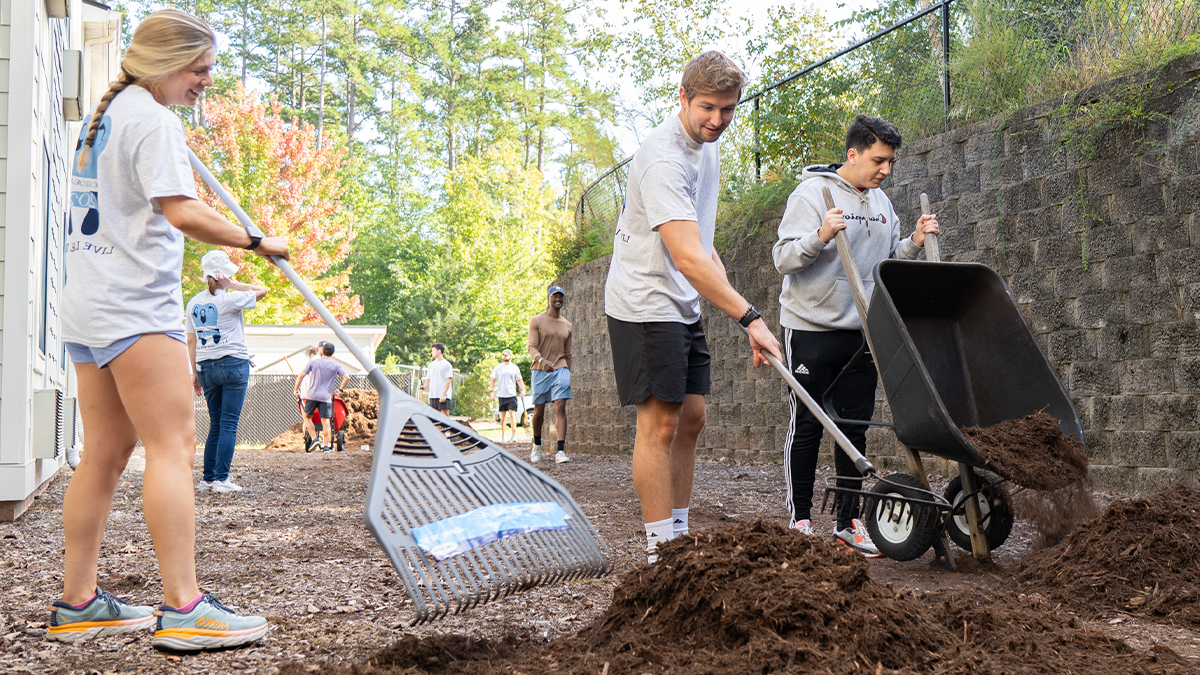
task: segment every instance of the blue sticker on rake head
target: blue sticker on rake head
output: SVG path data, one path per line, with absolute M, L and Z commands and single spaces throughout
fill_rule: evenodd
M 415 528 L 411 532 L 419 547 L 439 561 L 468 551 L 504 537 L 529 532 L 570 529 L 568 521 L 570 517 L 557 502 L 526 502 L 487 505 L 452 517 Z

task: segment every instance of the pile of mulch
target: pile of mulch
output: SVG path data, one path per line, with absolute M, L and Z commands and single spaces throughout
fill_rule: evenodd
M 779 524 L 757 521 L 683 537 L 660 547 L 660 560 L 655 566 L 639 566 L 624 577 L 607 612 L 576 634 L 543 645 L 516 637 L 490 641 L 452 635 L 423 638 L 408 636 L 359 664 L 321 664 L 324 673 L 431 673 L 639 675 L 643 673 L 734 674 L 753 673 L 828 673 L 832 675 L 899 673 L 1140 673 L 1199 672 L 1168 649 L 1136 654 L 1128 645 L 1081 626 L 1074 618 L 983 591 L 954 594 L 926 602 L 871 581 L 866 560 L 821 538 L 800 536 Z M 281 675 L 311 672 L 314 664 L 290 663 L 280 668 Z
M 1094 611 L 1099 608 L 1142 615 L 1160 622 L 1200 627 L 1200 490 L 1185 483 L 1177 483 L 1150 497 L 1114 501 L 1101 516 L 1077 528 L 1059 545 L 1035 553 L 1022 563 L 1018 576 L 1023 583 L 1040 590 L 1049 597 L 1072 607 Z
M 1071 485 L 1084 483 L 1088 477 L 1088 459 L 1085 447 L 1079 439 L 1062 432 L 1059 420 L 1042 411 L 1018 419 L 1009 420 L 987 427 L 965 427 L 960 430 L 983 456 L 1001 469 L 1003 474 L 1014 483 L 1035 490 L 1048 491 L 1061 489 Z
M 347 406 L 347 415 L 342 426 L 346 439 L 346 444 L 351 447 L 362 444 L 373 445 L 378 415 L 378 392 L 366 389 L 345 389 L 339 395 Z M 264 450 L 303 450 L 303 423 L 296 423 L 265 445 Z

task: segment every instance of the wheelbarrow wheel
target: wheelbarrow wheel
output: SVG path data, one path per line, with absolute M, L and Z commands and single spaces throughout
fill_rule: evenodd
M 338 430 L 336 437 L 336 448 L 338 452 L 343 452 L 345 449 L 345 439 L 344 430 Z
M 889 482 L 878 482 L 870 491 L 880 496 L 868 497 L 866 503 L 866 525 L 874 544 L 879 551 L 889 558 L 900 561 L 912 560 L 921 556 L 932 544 L 937 534 L 937 512 L 934 508 L 888 498 L 901 497 L 928 501 L 930 497 L 924 491 L 924 486 L 918 478 L 907 474 L 893 474 L 886 477 Z
M 1004 544 L 1011 532 L 1014 520 L 1012 503 L 1006 488 L 999 480 L 989 474 L 978 472 L 974 473 L 981 492 L 975 497 L 980 509 L 981 522 L 989 549 L 993 550 Z M 947 524 L 947 533 L 957 546 L 967 551 L 972 551 L 968 523 L 964 512 L 950 518 Z M 945 499 L 957 510 L 963 500 L 962 482 L 960 477 L 955 477 L 949 484 L 944 494 Z

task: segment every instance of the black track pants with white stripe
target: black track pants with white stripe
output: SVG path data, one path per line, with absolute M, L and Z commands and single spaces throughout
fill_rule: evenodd
M 784 328 L 784 345 L 790 369 L 797 380 L 820 405 L 825 392 L 863 343 L 862 331 L 837 330 L 816 332 Z M 792 392 L 789 396 L 790 408 L 790 422 L 785 451 L 785 480 L 787 484 L 787 506 L 794 521 L 811 519 L 815 473 L 824 427 Z M 839 416 L 846 419 L 871 419 L 874 409 L 877 374 L 875 368 L 859 368 L 842 380 L 834 392 L 833 400 Z M 858 517 L 859 499 L 841 499 L 837 508 L 837 526 L 839 530 L 850 527 L 852 518 Z M 860 477 L 860 473 L 847 455 L 835 446 L 834 455 L 837 476 Z M 854 446 L 861 451 L 865 451 L 867 426 L 858 425 L 838 425 Z M 861 480 L 837 480 L 838 487 L 860 488 Z

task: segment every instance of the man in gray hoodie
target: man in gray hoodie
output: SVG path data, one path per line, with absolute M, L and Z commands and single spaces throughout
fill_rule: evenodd
M 787 361 L 798 382 L 818 401 L 864 342 L 862 327 L 834 240 L 837 231 L 845 231 L 869 298 L 873 287 L 872 271 L 880 261 L 893 257 L 915 260 L 922 250 L 926 233 L 939 233 L 935 215 L 921 216 L 913 235 L 901 239 L 899 220 L 886 194 L 878 187 L 889 174 L 903 137 L 892 124 L 880 118 L 858 115 L 846 132 L 846 163 L 806 166 L 800 185 L 792 192 L 778 230 L 778 240 L 772 250 L 775 267 L 783 276 L 780 315 Z M 785 451 L 785 478 L 793 528 L 811 535 L 811 508 L 816 465 L 823 427 L 793 393 L 790 398 L 790 425 Z M 877 374 L 874 366 L 857 369 L 840 382 L 834 397 L 839 417 L 868 420 L 873 416 Z M 879 555 L 858 515 L 859 498 L 839 499 L 834 537 L 848 546 L 869 555 Z M 834 449 L 835 466 L 838 477 L 862 477 L 846 454 Z M 860 451 L 865 451 L 866 425 L 844 425 L 840 428 Z M 828 186 L 837 208 L 827 210 L 820 188 Z M 838 478 L 838 487 L 859 488 L 862 481 Z

